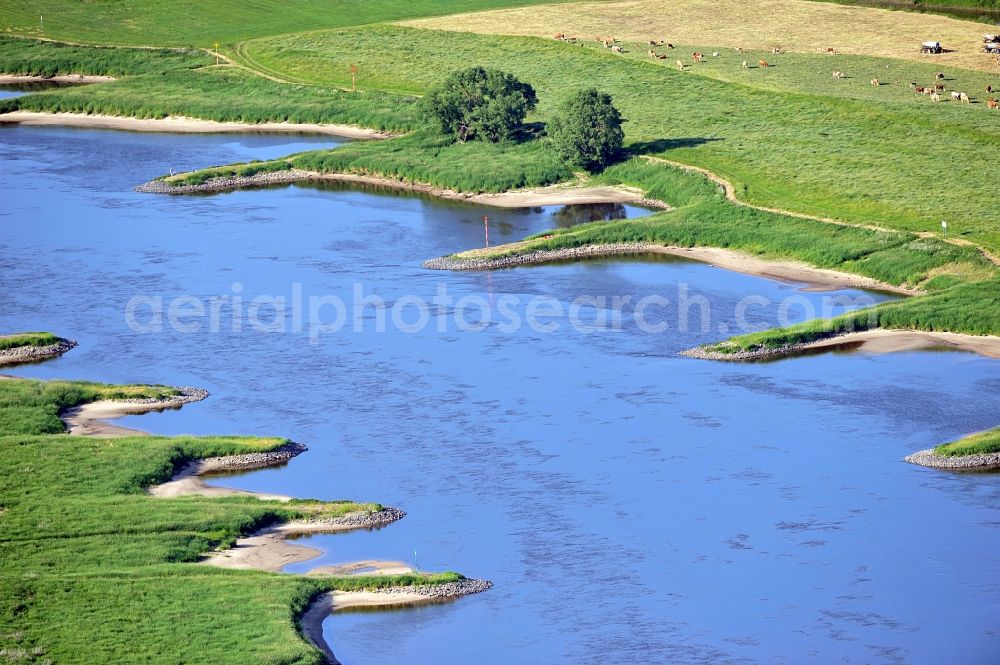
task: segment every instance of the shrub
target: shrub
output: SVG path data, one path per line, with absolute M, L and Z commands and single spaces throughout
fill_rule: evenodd
M 549 125 L 549 135 L 558 153 L 568 162 L 591 171 L 598 171 L 612 163 L 622 147 L 624 136 L 622 128 L 623 120 L 610 95 L 592 88 L 579 91 L 568 99 L 557 116 Z
M 536 93 L 530 85 L 520 81 L 510 74 L 497 70 L 474 67 L 451 74 L 441 86 L 428 94 L 425 102 L 428 112 L 439 122 L 443 133 L 455 135 L 461 143 L 473 138 L 480 138 L 494 143 L 510 139 L 519 128 L 528 112 L 534 109 L 537 103 Z

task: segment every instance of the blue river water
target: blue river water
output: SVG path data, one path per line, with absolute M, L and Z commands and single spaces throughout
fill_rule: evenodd
M 887 298 L 855 291 L 823 293 L 674 258 L 606 260 L 479 273 L 436 272 L 421 268 L 421 260 L 484 244 L 484 215 L 493 243 L 596 217 L 639 216 L 646 211 L 628 207 L 497 209 L 338 186 L 298 186 L 174 198 L 135 193 L 133 186 L 168 171 L 281 155 L 335 144 L 325 137 L 244 135 L 179 136 L 49 128 L 3 127 L 0 132 L 0 331 L 51 330 L 81 342 L 61 359 L 11 370 L 15 375 L 201 386 L 213 396 L 177 411 L 126 418 L 120 423 L 157 433 L 282 435 L 307 444 L 311 450 L 284 467 L 224 479 L 228 486 L 318 498 L 378 501 L 407 510 L 407 518 L 382 530 L 307 538 L 325 554 L 292 570 L 362 559 L 397 560 L 494 580 L 493 590 L 446 604 L 407 609 L 337 613 L 323 625 L 330 645 L 346 665 L 535 663 L 996 663 L 1000 652 L 1000 474 L 948 474 L 902 463 L 909 453 L 999 423 L 1000 363 L 962 352 L 836 353 L 761 364 L 718 364 L 679 357 L 680 350 L 726 337 L 745 320 L 767 325 L 821 311 L 832 296 Z M 641 313 L 631 305 L 648 297 L 664 298 Z M 446 292 L 449 303 L 421 308 Z M 346 313 L 338 329 L 336 301 Z

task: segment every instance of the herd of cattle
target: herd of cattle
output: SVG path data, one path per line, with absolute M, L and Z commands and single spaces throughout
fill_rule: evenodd
M 933 102 L 942 101 L 942 93 L 946 92 L 945 85 L 939 82 L 945 80 L 945 74 L 940 72 L 935 75 L 937 83 L 924 87 L 914 82 L 910 82 L 910 88 L 917 94 L 927 95 Z M 659 60 L 665 60 L 670 57 L 665 53 L 657 52 L 656 47 L 665 47 L 670 50 L 675 50 L 675 45 L 661 39 L 648 41 L 648 57 Z M 594 38 L 596 42 L 601 43 L 603 47 L 615 53 L 625 54 L 625 46 L 613 37 L 599 35 Z M 974 100 L 967 92 L 950 91 L 951 100 L 972 104 Z M 569 37 L 564 33 L 556 33 L 555 39 L 570 43 L 580 43 L 577 37 Z M 692 62 L 702 63 L 706 54 L 696 51 L 691 54 Z M 987 103 L 989 109 L 1000 110 L 1000 102 L 989 96 Z M 834 79 L 847 79 L 847 75 L 842 70 L 835 70 L 831 73 Z M 869 83 L 874 87 L 889 85 L 874 77 Z M 681 71 L 686 71 L 685 60 L 676 59 L 676 67 Z M 768 68 L 772 65 L 766 60 L 761 58 L 756 65 L 761 68 Z M 825 54 L 836 55 L 837 51 L 833 48 L 825 48 Z M 772 48 L 772 54 L 779 55 L 785 52 L 780 48 Z M 751 67 L 747 60 L 742 60 L 741 65 L 743 70 Z M 721 55 L 719 51 L 713 51 L 710 56 L 717 58 Z M 1000 36 L 987 35 L 987 39 L 994 38 L 1000 43 Z M 995 91 L 988 84 L 985 89 L 988 94 Z M 735 47 L 736 53 L 743 54 L 743 49 Z M 995 64 L 1000 68 L 1000 57 L 997 57 Z

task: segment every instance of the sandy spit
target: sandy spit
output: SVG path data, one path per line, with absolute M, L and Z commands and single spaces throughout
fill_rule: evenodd
M 143 435 L 148 434 L 142 431 L 112 424 L 104 421 L 124 416 L 178 408 L 185 404 L 202 400 L 208 396 L 208 392 L 197 388 L 184 387 L 179 389 L 181 394 L 162 400 L 143 399 L 129 400 L 104 400 L 85 404 L 64 410 L 60 415 L 67 428 L 68 433 L 72 435 L 110 438 Z
M 14 111 L 0 115 L 0 124 L 9 123 L 34 126 L 63 126 L 148 132 L 197 133 L 261 132 L 326 134 L 355 139 L 373 139 L 390 138 L 392 134 L 366 128 L 346 125 L 293 123 L 246 123 L 220 122 L 177 116 L 155 119 L 144 119 L 127 117 L 70 113 L 50 113 L 26 111 Z
M 369 513 L 355 513 L 336 518 L 309 520 L 295 520 L 266 527 L 238 540 L 233 548 L 210 553 L 202 562 L 208 565 L 233 569 L 250 569 L 279 572 L 287 565 L 310 560 L 321 554 L 321 550 L 289 542 L 287 538 L 312 533 L 331 533 L 366 528 L 379 528 L 402 518 L 406 512 L 386 506 L 380 511 Z M 374 562 L 377 566 L 392 569 L 407 566 L 396 562 Z M 364 562 L 358 564 L 345 564 L 333 567 L 334 570 L 342 570 L 353 565 L 357 568 L 366 567 Z M 334 572 L 325 572 L 323 566 L 309 574 L 345 574 Z
M 74 74 L 50 76 L 50 77 L 30 75 L 14 75 L 0 74 L 0 85 L 5 85 L 25 83 L 44 83 L 48 82 L 57 83 L 101 83 L 115 81 L 115 77 Z
M 231 456 L 207 458 L 190 462 L 178 471 L 170 481 L 148 488 L 148 494 L 164 498 L 192 495 L 212 497 L 237 496 L 251 496 L 262 500 L 289 501 L 293 498 L 283 495 L 261 493 L 209 485 L 202 480 L 202 476 L 209 474 L 246 471 L 284 464 L 307 449 L 305 445 L 294 442 L 290 442 L 272 451 L 254 452 Z
M 23 346 L 0 350 L 0 365 L 10 365 L 35 362 L 59 356 L 79 345 L 75 340 L 60 339 L 54 344 L 43 346 Z
M 698 347 L 681 353 L 686 356 L 699 359 L 740 362 L 768 360 L 790 357 L 824 351 L 845 350 L 858 350 L 875 354 L 932 349 L 947 349 L 970 352 L 993 358 L 1000 358 L 1000 337 L 971 335 L 947 332 L 931 332 L 914 330 L 875 329 L 842 334 L 805 344 L 788 345 L 783 347 L 725 354 Z
M 627 203 L 662 209 L 671 209 L 666 203 L 645 198 L 641 190 L 626 187 L 569 185 L 563 184 L 540 188 L 517 190 L 493 194 L 472 194 L 436 187 L 426 184 L 376 176 L 316 172 L 297 169 L 292 169 L 243 177 L 218 178 L 199 185 L 171 186 L 161 180 L 155 180 L 136 187 L 139 192 L 163 194 L 186 194 L 198 192 L 226 191 L 240 188 L 310 181 L 326 181 L 351 183 L 420 193 L 444 199 L 461 201 L 502 208 L 516 208 L 540 206 L 597 203 Z
M 801 262 L 763 259 L 729 249 L 703 247 L 689 248 L 642 243 L 587 246 L 554 250 L 540 250 L 496 258 L 478 258 L 475 253 L 483 250 L 475 250 L 454 256 L 428 260 L 423 263 L 424 268 L 448 270 L 490 270 L 606 256 L 619 256 L 654 253 L 671 255 L 707 263 L 725 269 L 787 282 L 809 284 L 808 290 L 835 290 L 849 288 L 868 289 L 907 295 L 917 295 L 917 290 L 896 286 L 865 277 L 811 266 Z M 492 248 L 493 253 L 506 247 L 517 248 L 518 242 L 511 245 Z

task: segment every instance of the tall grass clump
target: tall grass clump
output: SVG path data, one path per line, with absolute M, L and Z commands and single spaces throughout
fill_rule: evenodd
M 37 347 L 48 346 L 58 342 L 62 339 L 50 332 L 31 332 L 12 335 L 0 336 L 0 350 L 28 346 L 33 346 Z
M 986 431 L 974 434 L 956 441 L 946 443 L 933 448 L 936 454 L 948 457 L 964 456 L 974 454 L 988 454 L 1000 452 L 1000 427 Z

